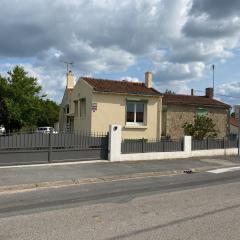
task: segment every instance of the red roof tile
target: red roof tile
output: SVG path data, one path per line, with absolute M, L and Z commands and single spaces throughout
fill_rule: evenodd
M 93 87 L 95 91 L 102 92 L 122 93 L 130 94 L 143 95 L 155 95 L 153 96 L 161 95 L 158 91 L 153 88 L 147 88 L 145 84 L 144 83 L 140 83 L 125 81 L 126 80 L 120 81 L 112 80 L 98 79 L 86 77 L 81 78 Z
M 230 106 L 224 103 L 214 99 L 206 97 L 207 96 L 196 96 L 188 95 L 170 94 L 164 94 L 163 99 L 163 104 L 168 105 L 187 105 L 200 106 L 219 107 L 228 109 Z
M 239 125 L 238 120 L 235 118 L 231 117 L 230 120 L 230 124 L 236 127 L 240 126 Z

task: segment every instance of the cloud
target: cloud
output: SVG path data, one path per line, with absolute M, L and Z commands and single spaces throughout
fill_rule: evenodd
M 132 82 L 140 82 L 140 81 L 137 77 L 125 76 L 127 77 L 122 77 L 121 80 L 126 80 Z
M 143 59 L 149 61 L 155 76 L 156 85 L 168 83 L 169 86 L 176 86 L 179 81 L 186 91 L 188 82 L 197 80 L 202 77 L 205 70 L 205 65 L 218 58 L 223 62 L 234 55 L 234 49 L 239 48 L 240 26 L 239 12 L 240 8 L 239 1 L 233 0 L 227 2 L 222 0 L 142 0 L 68 0 L 37 0 L 33 1 L 29 0 L 22 1 L 16 0 L 0 0 L 1 9 L 5 9 L 0 14 L 0 62 L 6 59 L 5 63 L 13 64 L 12 59 L 19 59 L 13 63 L 25 64 L 31 74 L 36 74 L 45 91 L 57 101 L 61 98 L 65 82 L 65 68 L 62 62 L 67 60 L 75 63 L 73 68 L 75 76 L 84 75 L 99 75 L 106 73 L 129 76 L 128 69 L 139 68 L 139 60 Z M 140 69 L 149 70 L 144 67 Z
M 161 82 L 175 81 L 190 80 L 195 78 L 195 80 L 196 80 L 201 77 L 204 69 L 205 69 L 205 65 L 204 64 L 200 62 L 196 62 L 188 64 L 185 64 L 173 63 L 166 62 L 161 65 L 162 66 L 156 67 L 155 74 L 155 79 Z
M 220 18 L 232 16 L 236 16 L 239 14 L 240 10 L 240 4 L 239 0 L 227 0 L 229 1 L 223 0 L 210 0 L 212 1 L 206 0 L 194 0 L 193 2 L 192 9 L 192 13 L 196 15 L 202 15 L 200 14 L 204 13 L 208 14 L 211 18 Z
M 231 104 L 240 104 L 240 81 L 232 81 L 232 82 L 221 84 L 217 89 L 217 93 L 216 93 L 218 97 L 222 99 L 222 100 L 227 102 Z

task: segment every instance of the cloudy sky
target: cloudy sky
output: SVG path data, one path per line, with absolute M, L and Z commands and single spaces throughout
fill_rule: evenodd
M 201 95 L 206 87 L 212 87 L 212 74 L 211 65 L 215 64 L 215 75 L 216 97 L 231 104 L 240 103 L 240 0 L 105 0 L 0 0 L 0 73 L 3 74 L 17 64 L 25 67 L 30 75 L 36 76 L 48 97 L 56 101 L 60 102 L 66 82 L 65 78 L 66 68 L 62 61 L 74 61 L 72 69 L 76 77 L 84 75 L 110 79 L 126 79 L 134 81 L 143 81 L 145 71 L 150 70 L 154 72 L 154 85 L 159 90 L 171 89 L 177 93 L 190 93 L 191 88 L 197 89 L 196 94 Z

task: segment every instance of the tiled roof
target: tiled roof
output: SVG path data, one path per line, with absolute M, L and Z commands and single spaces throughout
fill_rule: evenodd
M 231 117 L 230 120 L 230 124 L 236 127 L 240 126 L 239 125 L 238 120 L 235 118 Z
M 147 88 L 144 83 L 140 83 L 125 81 L 126 80 L 120 81 L 112 80 L 98 79 L 86 77 L 81 78 L 93 87 L 95 91 L 102 92 L 121 93 L 131 94 L 142 95 L 152 95 L 156 96 L 161 95 L 158 91 L 153 88 Z
M 172 104 L 173 105 L 187 105 L 200 106 L 219 107 L 228 109 L 230 106 L 226 104 L 215 99 L 209 98 L 205 96 L 196 96 L 188 95 L 170 94 L 164 94 L 163 99 L 163 104 L 168 105 Z

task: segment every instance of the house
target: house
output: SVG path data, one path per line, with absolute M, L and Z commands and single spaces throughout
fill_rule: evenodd
M 60 131 L 69 131 L 92 132 L 107 132 L 110 124 L 120 124 L 122 127 L 122 134 L 124 139 L 137 138 L 155 139 L 161 137 L 162 101 L 162 95 L 152 87 L 152 72 L 145 72 L 145 83 L 99 79 L 88 77 L 81 77 L 75 85 L 74 81 L 74 77 L 71 71 L 67 75 L 67 84 L 60 108 L 59 125 Z
M 206 88 L 205 92 L 205 96 L 197 96 L 193 95 L 193 89 L 191 95 L 168 94 L 164 94 L 163 101 L 162 126 L 162 132 L 163 136 L 168 136 L 172 138 L 178 138 L 184 136 L 184 131 L 182 127 L 185 122 L 193 122 L 196 115 L 204 115 L 210 117 L 216 125 L 215 129 L 216 128 L 218 132 L 218 137 L 223 137 L 229 134 L 228 119 L 230 106 L 213 98 L 213 88 Z
M 237 118 L 231 117 L 230 120 L 230 132 L 231 136 L 236 136 L 238 135 L 239 127 L 239 120 Z

